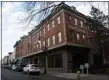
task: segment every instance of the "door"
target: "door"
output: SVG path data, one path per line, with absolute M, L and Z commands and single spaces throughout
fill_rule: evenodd
M 38 58 L 34 58 L 34 64 L 38 64 L 39 63 L 39 59 Z

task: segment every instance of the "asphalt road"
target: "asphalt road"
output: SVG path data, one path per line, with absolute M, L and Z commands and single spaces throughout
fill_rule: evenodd
M 17 72 L 10 70 L 2 68 L 1 71 L 1 80 L 69 80 L 71 79 L 60 78 L 48 75 L 43 75 L 45 74 L 41 75 L 28 75 L 24 74 L 21 72 Z

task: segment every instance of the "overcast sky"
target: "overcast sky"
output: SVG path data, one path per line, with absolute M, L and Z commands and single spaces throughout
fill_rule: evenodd
M 24 26 L 21 22 L 21 20 L 24 16 L 25 18 L 26 13 L 22 5 L 23 2 L 1 2 L 3 3 L 2 8 L 2 58 L 7 55 L 8 55 L 8 52 L 13 52 L 14 50 L 13 46 L 17 40 L 19 40 L 22 35 L 23 37 L 23 35 L 28 33 L 28 30 L 29 32 L 32 28 L 33 27 L 38 24 L 35 21 L 33 22 L 32 23 L 28 29 L 24 30 L 23 31 L 23 26 Z M 91 9 L 91 7 L 89 3 L 85 2 L 67 2 L 65 3 L 71 6 L 75 6 L 78 11 L 86 15 L 89 15 L 89 13 Z M 91 3 L 98 8 L 106 14 L 108 14 L 108 3 L 104 2 L 99 2 L 99 5 L 98 2 L 93 2 L 95 3 Z

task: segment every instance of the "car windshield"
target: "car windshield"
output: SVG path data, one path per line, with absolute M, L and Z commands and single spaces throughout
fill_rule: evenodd
M 39 65 L 32 65 L 32 67 L 39 67 Z

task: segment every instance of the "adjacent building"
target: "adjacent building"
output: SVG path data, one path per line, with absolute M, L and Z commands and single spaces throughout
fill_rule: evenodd
M 9 52 L 8 55 L 9 53 L 9 58 L 8 62 L 10 63 L 14 62 L 12 61 L 15 60 L 15 52 Z
M 89 29 L 87 25 L 84 24 L 87 22 L 88 22 L 88 17 L 77 11 L 75 7 L 71 7 L 65 4 L 66 3 L 60 3 L 55 10 L 37 26 L 30 32 L 29 31 L 28 35 L 23 36 L 19 41 L 18 40 L 14 46 L 16 54 L 16 58 L 21 59 L 23 59 L 25 64 L 31 63 L 40 64 L 46 65 L 47 70 L 51 71 L 68 72 L 72 70 L 73 71 L 77 68 L 81 67 L 80 66 L 80 64 L 89 63 L 90 65 L 94 64 L 93 59 L 93 54 L 90 53 L 90 48 L 91 44 L 89 38 Z
M 2 60 L 2 67 L 7 67 L 8 65 L 9 56 L 5 56 Z

